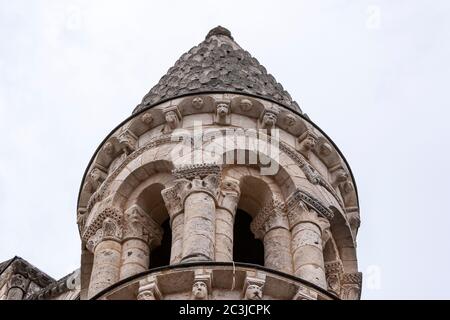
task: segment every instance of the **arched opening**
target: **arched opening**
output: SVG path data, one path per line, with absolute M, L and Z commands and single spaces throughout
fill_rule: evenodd
M 252 221 L 252 217 L 247 213 L 239 208 L 236 213 L 234 225 L 233 256 L 233 261 L 238 262 L 250 263 L 259 265 L 264 266 L 264 248 L 263 244 L 260 240 L 256 239 L 250 228 L 250 225 Z
M 150 256 L 150 263 L 149 267 L 150 269 L 168 265 L 170 264 L 170 258 L 171 248 L 172 234 L 170 226 L 170 219 L 166 219 L 161 225 L 163 229 L 163 235 L 162 240 L 160 246 L 152 249 Z

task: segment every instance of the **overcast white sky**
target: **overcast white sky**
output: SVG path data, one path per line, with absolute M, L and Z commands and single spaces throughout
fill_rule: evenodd
M 74 1 L 18 1 L 0 0 L 0 135 L 2 139 L 0 151 L 0 261 L 19 255 L 57 279 L 79 266 L 80 244 L 76 223 L 76 201 L 83 172 L 96 147 L 115 126 L 127 117 L 148 91 L 185 51 L 202 41 L 209 30 L 219 24 L 230 29 L 236 41 L 260 61 L 301 105 L 303 110 L 334 140 L 346 157 L 354 173 L 359 191 L 362 223 L 358 240 L 358 252 L 361 271 L 365 273 L 363 298 L 450 298 L 450 259 L 449 152 L 450 2 L 417 0 L 249 1 Z

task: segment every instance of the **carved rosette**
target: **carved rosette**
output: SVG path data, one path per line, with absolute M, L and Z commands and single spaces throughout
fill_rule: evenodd
M 273 229 L 279 228 L 283 228 L 289 230 L 289 225 L 286 212 L 284 203 L 282 201 L 275 199 L 271 199 L 267 204 L 263 206 L 259 212 L 253 220 L 250 227 L 256 238 L 260 239 L 262 240 L 267 232 Z
M 355 273 L 345 273 L 342 275 L 341 288 L 341 299 L 348 300 L 358 300 L 360 299 L 362 284 L 362 274 L 361 272 L 357 272 Z
M 125 212 L 124 231 L 123 240 L 135 239 L 139 239 L 147 243 L 151 249 L 152 248 L 159 246 L 161 242 L 163 234 L 163 229 L 141 208 L 137 205 L 133 205 Z

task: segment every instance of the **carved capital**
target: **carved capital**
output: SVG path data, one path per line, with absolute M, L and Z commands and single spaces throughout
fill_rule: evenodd
M 148 277 L 144 279 L 139 282 L 139 287 L 138 291 L 137 300 L 159 300 L 163 297 L 159 288 L 157 278 L 154 276 L 148 276 Z
M 273 229 L 279 228 L 283 228 L 289 230 L 289 224 L 287 218 L 285 207 L 284 203 L 276 199 L 271 199 L 267 204 L 263 206 L 259 212 L 253 220 L 251 224 L 251 229 L 257 239 L 263 239 L 267 232 Z
M 224 177 L 221 182 L 220 189 L 219 206 L 225 209 L 234 215 L 236 211 L 240 196 L 240 192 L 239 181 L 235 179 L 228 177 Z
M 122 227 L 119 220 L 114 219 L 116 218 L 110 217 L 106 217 L 103 221 L 101 227 L 91 236 L 89 238 L 86 245 L 87 249 L 93 253 L 97 245 L 103 241 L 107 240 L 111 240 L 115 241 L 120 242 L 122 238 Z
M 112 240 L 120 241 L 122 234 L 122 212 L 119 208 L 108 206 L 99 208 L 98 212 L 92 213 L 94 217 L 92 221 L 89 224 L 82 236 L 82 238 L 87 244 L 87 248 L 92 252 L 98 242 L 103 240 L 103 237 L 106 237 Z
M 332 292 L 338 296 L 340 296 L 341 290 L 341 284 L 343 273 L 343 266 L 341 260 L 336 260 L 338 261 L 333 261 L 325 263 L 326 277 L 328 290 Z
M 341 288 L 341 299 L 348 300 L 358 300 L 360 299 L 362 284 L 362 274 L 361 272 L 357 272 L 355 273 L 345 273 L 342 275 Z
M 308 212 L 312 209 L 323 217 L 330 221 L 333 217 L 333 212 L 327 208 L 319 201 L 310 195 L 303 191 L 298 189 L 287 198 L 286 204 L 288 215 L 289 223 L 291 228 L 303 219 L 302 216 L 303 212 Z M 301 219 L 298 221 L 296 220 Z
M 186 185 L 190 183 L 190 181 L 186 179 L 176 179 L 173 185 L 161 191 L 161 194 L 166 206 L 171 221 L 179 214 L 183 213 L 184 205 L 182 195 L 182 191 L 185 189 Z
M 137 205 L 133 205 L 125 212 L 124 231 L 124 240 L 133 239 L 139 239 L 147 243 L 151 249 L 152 248 L 160 245 L 162 239 L 163 233 L 163 229 L 141 208 Z

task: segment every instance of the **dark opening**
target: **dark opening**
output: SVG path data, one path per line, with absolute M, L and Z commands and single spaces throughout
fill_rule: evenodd
M 170 219 L 166 219 L 161 226 L 164 232 L 162 238 L 161 245 L 155 248 L 151 251 L 150 258 L 150 269 L 162 266 L 170 265 L 170 258 L 171 248 L 172 234 L 170 226 Z
M 235 218 L 234 229 L 233 252 L 233 260 L 237 262 L 251 263 L 259 265 L 264 266 L 264 250 L 263 243 L 259 240 L 255 238 L 250 228 L 250 224 L 253 218 L 243 210 L 238 209 Z

